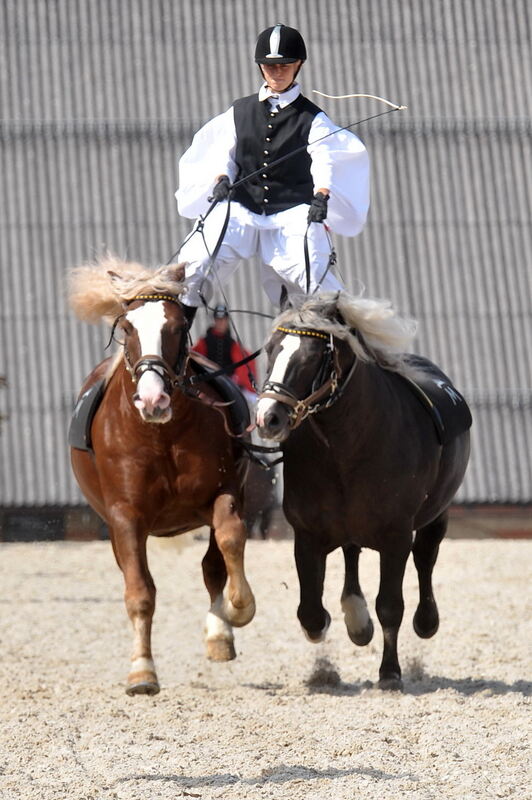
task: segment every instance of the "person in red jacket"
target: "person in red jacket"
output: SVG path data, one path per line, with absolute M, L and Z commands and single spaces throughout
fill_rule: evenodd
M 205 356 L 220 366 L 224 368 L 238 362 L 250 354 L 247 350 L 243 347 L 232 337 L 229 326 L 229 315 L 226 305 L 219 304 L 214 307 L 213 318 L 213 325 L 208 328 L 206 334 L 195 343 L 192 349 Z M 230 376 L 243 392 L 249 403 L 254 404 L 257 397 L 256 392 L 250 377 L 250 371 L 254 381 L 256 378 L 256 370 L 253 360 L 246 364 L 236 368 Z

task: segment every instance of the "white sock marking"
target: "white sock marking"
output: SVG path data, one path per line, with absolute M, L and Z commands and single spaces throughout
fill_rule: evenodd
M 357 595 L 352 594 L 342 599 L 341 604 L 344 615 L 345 624 L 349 631 L 355 634 L 362 631 L 367 627 L 370 618 L 365 599 Z

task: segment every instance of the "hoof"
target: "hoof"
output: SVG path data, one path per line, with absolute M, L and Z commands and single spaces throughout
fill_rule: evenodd
M 373 637 L 374 631 L 374 627 L 371 618 L 367 625 L 363 630 L 355 632 L 347 631 L 349 636 L 350 640 L 358 646 L 365 646 L 370 643 Z
M 326 619 L 324 628 L 320 631 L 309 631 L 302 625 L 303 632 L 308 640 L 312 643 L 317 644 L 324 641 L 326 637 L 327 632 L 331 622 L 331 618 L 328 612 L 326 610 L 325 613 Z
M 206 654 L 208 659 L 212 661 L 219 662 L 229 661 L 236 658 L 236 653 L 233 641 L 223 638 L 214 638 L 206 641 Z
M 157 694 L 160 690 L 153 660 L 146 657 L 140 657 L 132 661 L 130 672 L 128 673 L 126 693 L 131 696 L 138 694 L 145 694 L 152 695 Z
M 152 696 L 160 692 L 160 688 L 157 680 L 145 680 L 134 683 L 130 683 L 126 688 L 126 694 L 130 696 L 139 695 L 148 695 Z
M 416 611 L 413 620 L 413 627 L 415 632 L 420 638 L 427 639 L 435 635 L 439 627 L 439 614 L 435 603 L 422 609 L 419 606 Z
M 380 690 L 385 691 L 399 691 L 399 692 L 403 690 L 403 682 L 399 676 L 393 676 L 385 678 L 381 678 L 378 685 Z
M 362 595 L 350 594 L 343 594 L 341 600 L 341 604 L 344 615 L 344 620 L 349 637 L 353 643 L 359 646 L 365 646 L 370 642 L 373 636 L 374 630 L 373 624 L 367 608 L 366 601 Z

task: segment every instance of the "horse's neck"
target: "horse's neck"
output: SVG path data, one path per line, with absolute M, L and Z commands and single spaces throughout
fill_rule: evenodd
M 358 360 L 352 374 L 340 395 L 339 399 L 323 412 L 317 415 L 317 421 L 332 432 L 337 431 L 339 436 L 345 436 L 347 424 L 349 431 L 356 433 L 358 441 L 374 434 L 375 429 L 380 429 L 386 423 L 387 415 L 387 404 L 386 399 L 389 395 L 388 378 L 383 369 L 374 364 Z M 344 380 L 347 376 L 349 369 L 343 373 Z

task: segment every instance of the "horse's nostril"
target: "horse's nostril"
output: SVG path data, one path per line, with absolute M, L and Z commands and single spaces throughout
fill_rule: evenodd
M 280 425 L 280 419 L 277 413 L 273 412 L 269 412 L 265 417 L 265 421 L 268 427 L 272 429 L 278 428 Z

